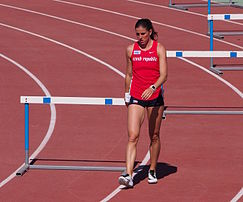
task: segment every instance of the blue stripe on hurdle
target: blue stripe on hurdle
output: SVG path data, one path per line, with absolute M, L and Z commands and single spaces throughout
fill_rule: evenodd
M 227 14 L 225 15 L 224 16 L 225 21 L 226 20 L 230 20 L 230 16 L 231 15 Z
M 47 97 L 44 97 L 43 99 L 43 103 L 46 104 L 50 104 L 51 102 L 51 98 Z
M 176 52 L 176 57 L 182 57 L 182 52 L 180 51 L 181 52 Z
M 106 98 L 105 101 L 105 105 L 112 105 L 112 99 L 108 98 Z
M 230 52 L 230 57 L 237 57 L 237 52 Z

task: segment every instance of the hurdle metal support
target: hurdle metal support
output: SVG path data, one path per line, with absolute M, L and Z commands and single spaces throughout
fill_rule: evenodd
M 165 110 L 164 113 L 163 117 L 165 117 L 167 115 L 243 115 L 243 111 L 234 111 L 218 110 L 219 111 L 211 110 L 179 110 L 181 111 L 175 110 Z
M 50 165 L 30 165 L 29 168 L 34 169 L 54 170 L 72 170 L 89 171 L 105 171 L 120 172 L 124 171 L 126 169 L 125 167 L 121 167 L 97 166 L 68 166 Z
M 220 73 L 221 72 L 222 74 L 222 71 L 243 71 L 243 67 L 241 66 L 236 67 L 238 66 L 231 67 L 233 66 L 227 66 L 213 65 L 213 68 L 210 70 L 215 71 L 216 71 Z
M 216 74 L 221 75 L 223 74 L 222 70 L 221 72 L 219 68 L 218 70 L 216 67 L 213 66 L 215 65 L 211 65 L 209 69 L 211 71 Z
M 218 32 L 214 32 L 213 34 L 215 38 L 224 39 L 224 36 L 236 36 L 243 35 L 243 31 L 226 31 L 228 32 L 224 31 L 216 31 Z
M 16 175 L 18 175 L 22 176 L 29 168 L 29 103 L 25 103 L 25 162 L 23 167 L 18 171 L 17 171 Z
M 191 3 L 185 4 L 178 4 L 172 3 L 172 0 L 169 0 L 169 7 L 175 8 L 181 10 L 188 10 L 190 8 L 204 7 L 208 7 L 207 6 L 206 2 L 205 4 L 199 3 L 193 3 L 189 4 Z M 231 0 L 228 2 L 230 3 L 215 3 L 210 6 L 219 7 L 235 6 L 235 2 L 234 2 Z

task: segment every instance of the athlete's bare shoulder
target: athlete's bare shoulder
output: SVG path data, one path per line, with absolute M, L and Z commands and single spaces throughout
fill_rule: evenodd
M 165 55 L 166 54 L 166 50 L 164 46 L 160 43 L 158 42 L 157 48 L 157 52 L 159 56 Z
M 134 44 L 130 44 L 132 45 L 127 46 L 126 51 L 126 55 L 129 57 L 131 57 L 134 46 Z

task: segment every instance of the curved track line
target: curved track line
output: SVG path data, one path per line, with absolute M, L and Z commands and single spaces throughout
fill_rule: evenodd
M 51 16 L 53 17 L 60 20 L 66 21 L 72 23 L 81 25 L 91 28 L 93 28 L 93 26 L 89 26 L 89 25 L 87 26 L 86 24 L 80 23 L 73 21 L 68 20 L 63 18 L 55 17 L 57 16 Z M 117 191 L 121 189 L 120 188 L 119 186 L 117 189 L 110 194 L 105 198 L 101 201 L 106 201 L 113 197 L 120 191 Z M 144 165 L 146 165 L 149 159 L 149 152 L 148 152 L 144 159 L 142 163 L 145 163 Z M 115 33 L 114 35 L 119 36 L 123 38 L 129 39 L 134 41 L 136 39 L 130 39 L 132 38 L 128 37 Z M 224 83 L 227 85 L 226 83 L 228 83 L 232 86 L 239 91 L 239 90 L 232 85 L 230 83 L 219 77 L 222 82 L 222 80 L 226 81 Z M 105 30 L 106 33 L 112 34 L 115 32 L 112 32 Z M 50 17 L 51 15 L 44 14 L 42 15 Z M 98 30 L 96 27 L 96 30 L 102 31 L 103 29 L 98 28 Z M 37 12 L 33 11 L 33 13 L 39 14 L 41 13 Z M 191 61 L 188 63 L 192 64 L 193 64 L 193 62 L 191 63 Z M 206 68 L 204 68 L 201 66 L 202 68 L 206 70 Z M 24 10 L 28 10 L 26 9 L 21 9 Z M 194 66 L 197 66 L 197 64 L 195 63 L 196 65 Z M 123 76 L 120 74 L 119 74 L 119 75 Z M 124 74 L 123 78 L 125 76 Z M 2 24 L 1 22 L 0 25 Z M 58 44 L 60 45 L 59 42 Z M 242 94 L 241 91 L 240 93 Z M 18 27 L 17 29 L 19 29 Z M 44 38 L 46 38 L 45 36 Z M 53 41 L 55 41 L 54 39 Z M 239 94 L 238 92 L 237 94 Z M 144 164 L 140 164 L 142 165 Z M 136 176 L 136 173 L 135 174 Z
M 10 8 L 19 10 L 36 14 L 47 17 L 57 19 L 55 20 L 60 20 L 66 22 L 79 25 L 79 26 L 83 26 L 88 28 L 93 29 L 107 33 L 113 35 L 126 39 L 133 41 L 136 41 L 136 39 L 131 38 L 127 36 L 123 35 L 110 31 L 102 29 L 92 26 L 91 26 L 87 24 L 80 23 L 76 21 L 69 20 L 64 18 L 61 18 L 57 16 L 49 15 L 44 13 L 38 12 L 31 10 L 26 9 L 12 6 L 1 4 L 0 5 L 1 6 L 2 6 Z M 241 93 L 239 89 L 238 89 L 227 81 L 218 76 L 215 76 L 213 75 L 215 74 L 211 74 L 213 72 L 208 71 L 208 73 L 214 76 L 214 77 L 221 81 L 229 87 L 234 91 L 241 96 L 242 93 Z M 186 62 L 191 61 L 189 60 L 185 60 Z M 195 65 L 193 66 L 197 66 L 197 67 L 199 66 Z M 193 62 L 189 63 L 192 64 L 192 63 Z M 205 67 L 204 69 L 206 69 Z M 121 76 L 123 76 L 122 74 Z
M 141 17 L 134 16 L 109 10 L 85 5 L 81 4 L 74 3 L 66 1 L 58 0 L 51 0 L 53 1 L 66 4 L 73 5 L 75 6 L 87 8 L 100 11 L 109 13 L 125 17 L 135 19 L 137 20 L 141 18 Z M 203 34 L 189 30 L 174 26 L 170 25 L 155 21 L 152 21 L 152 23 L 162 26 L 177 30 L 185 32 L 199 36 L 210 39 L 210 37 L 204 34 Z M 221 39 L 214 38 L 214 40 L 236 47 L 240 49 L 243 49 L 243 47 L 229 42 L 220 40 Z
M 162 8 L 175 11 L 180 12 L 186 13 L 189 14 L 195 15 L 207 18 L 207 15 L 206 15 L 199 13 L 192 12 L 190 11 L 182 10 L 174 8 L 161 5 L 157 4 L 156 4 L 145 2 L 134 0 L 126 0 L 129 2 L 145 5 L 161 8 Z M 225 20 L 221 20 L 228 23 L 235 24 L 243 26 L 243 23 L 241 23 L 233 21 Z
M 8 25 L 1 23 L 0 24 L 0 25 L 8 28 L 12 29 L 29 34 L 54 43 L 62 46 L 72 50 L 86 56 L 87 57 L 95 61 L 104 65 L 124 78 L 125 78 L 125 75 L 114 67 L 106 63 L 101 60 L 90 55 L 84 52 L 74 48 L 70 46 L 60 42 L 31 32 L 21 29 Z M 30 157 L 31 158 L 35 158 L 44 147 L 50 138 L 54 129 L 56 118 L 56 114 L 55 105 L 52 104 L 50 105 L 51 109 L 51 118 L 49 128 L 45 137 L 40 145 L 37 149 Z M 34 80 L 36 81 L 38 85 L 40 85 L 44 92 L 47 96 L 51 96 L 50 94 L 43 84 L 30 72 L 25 68 L 13 60 L 7 57 L 2 54 L 0 54 L 0 56 L 4 58 L 12 63 L 17 66 L 26 73 Z M 0 188 L 3 186 L 15 177 L 18 170 L 24 166 L 24 164 L 23 164 L 7 178 L 0 183 Z
M 51 104 L 50 106 L 51 112 L 51 116 L 48 130 L 44 138 L 39 146 L 30 157 L 32 159 L 34 159 L 43 149 L 50 138 L 53 132 L 55 126 L 56 120 L 56 112 L 55 105 Z M 24 67 L 12 59 L 2 54 L 0 54 L 0 57 L 4 58 L 4 59 L 13 64 L 23 71 L 37 83 L 40 87 L 46 96 L 51 96 L 49 92 L 42 82 L 33 74 L 28 70 Z M 24 162 L 20 167 L 4 180 L 0 183 L 0 188 L 2 187 L 16 176 L 16 172 L 21 168 L 24 166 Z
M 230 202 L 237 202 L 243 195 L 243 186 L 241 189 L 237 194 Z
M 44 15 L 42 16 L 52 17 L 56 19 L 65 21 L 71 23 L 85 26 L 89 28 L 95 28 L 96 30 L 103 31 L 103 29 L 98 28 L 85 24 L 69 20 L 55 16 L 53 16 L 46 14 L 38 12 L 25 9 L 15 7 L 11 6 L 6 6 L 9 7 L 16 8 L 20 10 L 31 12 L 37 14 Z M 217 78 L 227 85 L 228 84 L 229 88 L 231 85 L 231 88 L 235 91 L 236 89 L 236 93 L 242 97 L 242 93 L 236 88 L 228 82 L 221 78 L 222 77 L 216 76 L 209 71 L 206 71 L 207 69 L 201 66 L 200 67 L 202 68 L 199 68 L 209 73 Z M 105 198 L 101 201 L 107 201 L 114 197 L 114 196 L 120 192 L 121 188 L 121 186 L 120 186 L 116 189 L 110 194 Z M 110 31 L 105 30 L 104 32 L 118 36 L 120 36 L 120 37 L 134 41 L 136 41 L 136 40 L 129 37 L 127 37 L 123 35 L 118 34 Z M 146 165 L 149 159 L 148 154 L 150 153 L 148 152 L 144 159 L 142 163 L 145 163 L 144 165 Z M 193 64 L 190 60 L 186 60 L 184 61 L 188 62 L 193 65 L 199 67 L 196 63 Z M 140 164 L 142 165 L 144 164 Z
M 125 78 L 125 75 L 120 71 L 114 67 L 103 61 L 91 55 L 73 47 L 63 43 L 55 40 L 38 34 L 25 30 L 9 25 L 2 23 L 0 23 L 0 25 L 8 28 L 12 29 L 29 34 L 36 37 L 43 39 L 48 41 L 59 45 L 74 51 L 83 55 L 103 65 L 107 67 L 118 74 L 124 78 Z
M 108 201 L 121 191 L 123 187 L 125 186 L 121 185 L 119 186 L 111 193 L 103 199 L 102 198 L 101 202 L 106 202 Z M 150 156 L 150 153 L 149 150 L 143 160 L 139 166 L 140 167 L 141 165 L 141 167 L 145 165 L 146 165 L 149 160 Z M 134 172 L 132 177 L 136 176 L 138 173 L 142 171 L 142 169 L 137 168 L 139 169 L 135 172 Z
M 23 11 L 36 14 L 47 17 L 57 19 L 55 20 L 59 20 L 73 24 L 74 24 L 82 26 L 96 30 L 100 31 L 117 36 L 123 38 L 130 40 L 134 40 L 132 38 L 116 33 L 100 28 L 89 25 L 82 23 L 76 21 L 70 20 L 56 16 L 47 14 L 23 8 L 13 6 L 4 4 L 0 4 L 0 6 L 1 6 L 14 9 Z
M 195 66 L 211 75 L 212 76 L 216 78 L 222 82 L 226 85 L 228 86 L 234 91 L 242 98 L 243 98 L 243 93 L 238 89 L 230 83 L 224 79 L 223 79 L 219 76 L 209 70 L 204 67 L 200 65 L 185 58 L 179 58 L 182 60 L 188 63 L 193 65 L 194 66 Z
M 19 31 L 30 34 L 31 35 L 47 40 L 57 44 L 65 47 L 82 54 L 102 64 L 106 66 L 110 69 L 114 71 L 124 78 L 125 78 L 125 75 L 121 72 L 110 65 L 84 52 L 67 45 L 49 38 L 33 33 L 28 31 L 11 26 L 1 23 L 0 24 L 0 25 Z M 7 180 L 3 181 L 4 184 L 2 186 L 8 182 L 16 176 L 15 173 L 25 164 L 23 164 L 10 176 L 9 176 Z M 149 159 L 149 151 L 148 151 L 145 157 L 140 165 L 146 165 Z M 108 196 L 110 197 L 115 197 L 113 196 L 120 192 L 120 187 L 116 188 L 118 189 L 116 193 L 113 193 Z M 134 176 L 142 170 L 139 170 L 138 172 L 133 175 Z M 102 200 L 106 200 L 106 197 L 105 199 Z M 32 159 L 32 156 L 31 157 Z

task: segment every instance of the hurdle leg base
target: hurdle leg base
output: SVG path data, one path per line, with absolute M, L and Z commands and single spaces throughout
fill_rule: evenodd
M 222 75 L 224 73 L 216 68 L 212 67 L 211 66 L 209 70 L 219 75 Z
M 125 167 L 121 167 L 97 166 L 70 166 L 52 165 L 30 165 L 29 168 L 31 169 L 35 169 L 52 170 L 73 170 L 90 171 L 106 171 L 121 172 L 127 169 Z
M 216 33 L 214 31 L 213 36 L 215 38 L 220 39 L 224 39 L 224 36 Z M 208 31 L 207 35 L 210 36 L 210 33 Z
M 238 67 L 224 66 L 220 66 L 213 68 L 220 71 L 243 71 L 243 67 Z
M 178 6 L 174 4 L 170 4 L 169 7 L 181 10 L 188 10 L 188 8 L 178 5 Z
M 26 173 L 29 168 L 29 165 L 25 165 L 17 171 L 16 176 L 22 176 Z
M 242 10 L 243 6 L 234 4 L 231 4 L 231 7 L 240 8 L 241 8 Z

